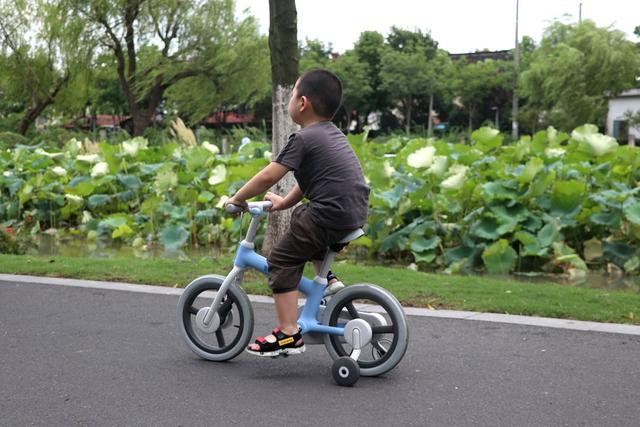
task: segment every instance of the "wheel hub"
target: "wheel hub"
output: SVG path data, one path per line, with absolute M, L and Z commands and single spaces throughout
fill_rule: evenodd
M 215 313 L 209 323 L 205 323 L 205 319 L 211 307 L 204 307 L 199 309 L 196 315 L 196 320 L 195 322 L 197 327 L 201 332 L 208 333 L 214 333 L 219 329 L 220 325 L 220 318 L 218 314 L 219 313 Z
M 372 330 L 369 323 L 362 319 L 353 319 L 346 324 L 344 332 L 345 340 L 355 349 L 360 349 L 367 345 L 371 341 L 372 335 Z

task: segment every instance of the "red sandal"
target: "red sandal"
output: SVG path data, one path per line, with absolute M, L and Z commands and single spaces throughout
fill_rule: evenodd
M 259 349 L 255 350 L 248 347 L 246 351 L 251 354 L 258 356 L 271 357 L 276 357 L 281 355 L 302 354 L 305 350 L 305 346 L 302 340 L 302 336 L 299 329 L 294 335 L 288 335 L 282 332 L 279 328 L 275 328 L 272 332 L 273 336 L 276 338 L 275 342 L 269 342 L 263 337 L 258 337 L 254 343 L 258 345 Z

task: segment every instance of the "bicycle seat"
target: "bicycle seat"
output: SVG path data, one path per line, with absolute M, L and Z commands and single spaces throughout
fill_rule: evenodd
M 345 244 L 357 239 L 366 233 L 363 231 L 364 230 L 360 228 L 353 231 L 346 236 L 341 240 L 336 243 L 341 244 Z
M 348 245 L 348 243 L 359 238 L 366 233 L 360 228 L 351 232 L 346 236 L 342 239 L 334 244 L 329 246 L 330 249 L 335 252 L 339 252 Z

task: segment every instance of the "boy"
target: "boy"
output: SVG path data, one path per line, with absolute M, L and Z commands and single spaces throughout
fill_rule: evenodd
M 268 257 L 269 286 L 272 290 L 279 324 L 268 337 L 260 337 L 246 349 L 249 353 L 261 356 L 276 356 L 280 354 L 301 354 L 305 349 L 297 323 L 297 286 L 302 275 L 305 262 L 312 259 L 318 272 L 328 246 L 339 241 L 352 231 L 363 226 L 367 219 L 369 188 L 365 181 L 360 164 L 342 132 L 330 122 L 340 105 L 342 96 L 342 85 L 337 76 L 327 70 L 317 69 L 305 73 L 296 81 L 288 107 L 289 116 L 303 128 L 290 136 L 288 142 L 276 159 L 247 182 L 227 203 L 247 208 L 246 200 L 264 192 L 275 184 L 291 169 L 298 183 L 284 198 L 269 191 L 264 198 L 273 202 L 272 211 L 283 210 L 293 207 L 305 197 L 310 201 L 299 206 L 292 213 L 290 228 L 274 246 Z M 330 283 L 335 286 L 335 276 L 329 275 Z

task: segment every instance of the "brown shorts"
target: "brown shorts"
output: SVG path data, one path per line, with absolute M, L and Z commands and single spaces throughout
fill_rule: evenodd
M 306 261 L 323 260 L 329 246 L 339 241 L 353 230 L 338 230 L 322 227 L 313 222 L 309 213 L 307 205 L 300 205 L 294 209 L 291 218 L 290 227 L 274 246 L 267 258 L 269 275 L 269 286 L 274 293 L 282 293 L 296 290 L 302 275 Z

